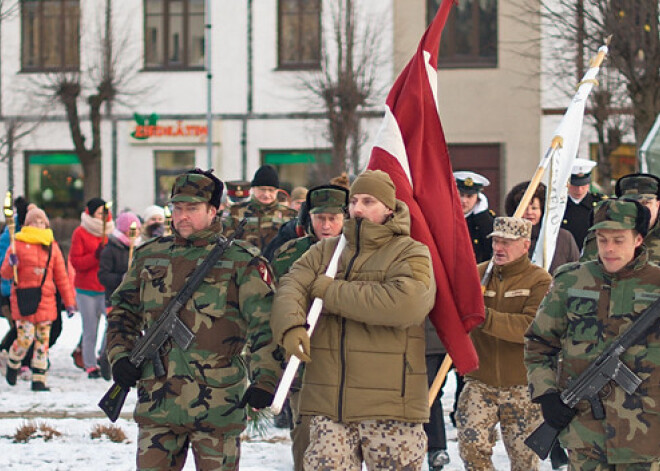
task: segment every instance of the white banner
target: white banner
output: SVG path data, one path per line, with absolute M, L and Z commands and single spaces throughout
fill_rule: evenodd
M 594 60 L 597 65 L 592 66 L 585 74 L 567 110 L 555 132 L 553 140 L 560 139 L 561 145 L 551 154 L 549 163 L 550 171 L 547 175 L 547 189 L 545 206 L 541 229 L 532 259 L 532 262 L 548 270 L 555 252 L 557 238 L 565 210 L 567 199 L 567 186 L 578 149 L 583 122 L 584 112 L 589 95 L 597 81 L 596 77 L 599 71 L 602 60 L 608 52 L 607 46 L 602 46 L 599 50 L 600 61 Z

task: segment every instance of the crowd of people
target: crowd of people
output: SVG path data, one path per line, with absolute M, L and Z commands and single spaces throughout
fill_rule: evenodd
M 287 362 L 293 355 L 301 361 L 279 425 L 290 428 L 295 470 L 360 470 L 364 462 L 368 469 L 420 470 L 426 460 L 430 471 L 441 471 L 449 462 L 444 413 L 439 397 L 429 408 L 427 391 L 447 353 L 427 317 L 434 303 L 436 286 L 428 247 L 410 238 L 410 214 L 387 173 L 369 169 L 352 180 L 343 175 L 313 188 L 295 187 L 289 195 L 282 191 L 277 170 L 266 165 L 259 168 L 251 181 L 222 182 L 210 171 L 194 169 L 177 176 L 170 195 L 171 222 L 164 207 L 150 206 L 140 213 L 122 211 L 114 218 L 109 204 L 99 197 L 89 200 L 72 237 L 68 257 L 63 257 L 44 211 L 17 197 L 14 236 L 8 226 L 0 238 L 3 312 L 13 328 L 0 346 L 6 353 L 6 381 L 12 386 L 29 362 L 33 391 L 47 391 L 48 349 L 56 337 L 60 315 L 80 313 L 82 324 L 79 365 L 90 379 L 112 379 L 125 391 L 137 386 L 138 399 L 134 417 L 138 425 L 138 469 L 182 469 L 190 446 L 198 469 L 238 470 L 241 434 L 246 422 L 246 408 L 268 408 Z M 505 197 L 506 216 L 496 217 L 484 192 L 491 182 L 484 176 L 467 170 L 453 174 L 475 255 L 474 269 L 483 277 L 484 322 L 470 334 L 481 364 L 478 369 L 457 378 L 456 398 L 449 418 L 457 428 L 460 457 L 466 470 L 494 470 L 492 455 L 499 428 L 513 471 L 539 470 L 539 458 L 523 441 L 544 421 L 560 434 L 551 451 L 552 469 L 649 471 L 660 469 L 660 456 L 651 437 L 660 429 L 660 370 L 657 329 L 646 333 L 620 357 L 640 385 L 632 392 L 611 381 L 596 398 L 570 408 L 560 393 L 660 296 L 659 239 L 660 178 L 646 174 L 629 174 L 618 180 L 613 198 L 590 191 L 593 162 L 578 158 L 569 183 L 569 200 L 549 270 L 531 263 L 545 209 L 546 188 L 539 184 L 525 208 L 518 207 L 531 182 L 516 184 Z M 193 272 L 204 279 L 176 314 L 192 340 L 184 343 L 173 334 L 146 363 L 137 366 L 130 356 L 136 341 L 187 285 Z M 313 335 L 308 334 L 307 313 L 313 300 L 322 300 L 323 310 Z M 107 316 L 107 331 L 97 352 L 100 317 Z M 200 264 L 214 250 L 221 250 L 220 260 L 208 266 Z M 325 274 L 342 241 L 335 276 Z M 603 416 L 593 416 L 594 400 L 602 406 Z

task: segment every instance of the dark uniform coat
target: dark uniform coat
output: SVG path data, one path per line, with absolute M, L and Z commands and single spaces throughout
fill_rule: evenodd
M 492 259 L 492 242 L 487 237 L 493 230 L 494 213 L 490 210 L 486 210 L 475 214 L 470 214 L 466 219 L 477 263 Z
M 569 197 L 568 199 L 561 227 L 572 234 L 581 252 L 584 240 L 591 224 L 591 216 L 594 208 L 599 202 L 603 200 L 603 195 L 598 193 L 589 193 L 577 204 Z

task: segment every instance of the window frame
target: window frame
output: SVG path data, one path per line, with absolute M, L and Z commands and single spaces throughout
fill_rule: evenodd
M 462 54 L 442 55 L 441 52 L 445 49 L 455 47 L 456 41 L 456 32 L 455 30 L 457 13 L 455 7 L 451 10 L 444 29 L 437 61 L 437 68 L 449 69 L 470 68 L 497 68 L 499 60 L 499 23 L 497 18 L 499 9 L 498 0 L 494 0 L 496 21 L 495 30 L 495 50 L 493 56 L 479 56 L 479 49 L 480 40 L 479 33 L 479 19 L 478 10 L 479 0 L 470 0 L 472 11 L 471 10 L 472 24 L 477 23 L 471 29 L 470 42 L 477 45 L 477 52 L 472 52 L 468 55 Z M 427 23 L 428 25 L 435 15 L 437 8 L 434 11 L 431 7 L 435 7 L 436 0 L 426 0 L 427 14 Z M 443 1 L 452 1 L 450 0 L 441 0 L 438 8 Z
M 45 0 L 54 4 L 59 3 L 59 16 L 58 20 L 59 26 L 58 30 L 61 40 L 59 51 L 60 66 L 48 66 L 44 65 L 45 59 L 44 55 L 45 51 L 45 44 L 48 39 L 44 33 L 44 0 L 20 0 L 20 53 L 21 73 L 70 72 L 80 71 L 80 25 L 81 11 L 80 0 Z M 38 44 L 36 45 L 37 53 L 35 56 L 37 65 L 32 66 L 26 64 L 26 58 L 24 52 L 25 48 L 24 42 L 26 38 L 24 18 L 25 18 L 25 7 L 28 2 L 36 4 L 37 10 Z M 67 57 L 66 22 L 67 3 L 76 2 L 77 6 L 77 17 L 75 33 L 76 35 L 76 65 L 65 65 Z
M 160 177 L 175 177 L 195 166 L 197 158 L 195 148 L 165 148 L 157 147 L 152 150 L 154 183 L 154 204 L 159 205 L 166 205 L 168 201 L 168 197 L 160 198 L 159 190 L 165 190 L 165 193 L 168 193 L 170 188 L 159 188 Z M 184 157 L 192 157 L 192 165 L 186 165 L 178 167 L 159 167 L 158 162 L 160 156 L 164 156 L 170 153 L 175 159 L 177 155 Z
M 52 150 L 27 150 L 23 153 L 24 164 L 23 175 L 24 193 L 31 201 L 39 204 L 41 208 L 46 210 L 51 218 L 58 217 L 70 218 L 80 214 L 84 207 L 83 189 L 81 185 L 79 192 L 79 198 L 70 198 L 66 200 L 67 204 L 63 204 L 62 207 L 69 208 L 74 205 L 74 209 L 68 215 L 66 210 L 63 210 L 63 215 L 58 208 L 53 209 L 53 205 L 63 201 L 48 202 L 44 202 L 41 197 L 37 198 L 33 198 L 30 172 L 33 166 L 40 165 L 44 167 L 56 166 L 61 165 L 56 162 L 48 163 L 35 163 L 32 158 L 46 157 L 50 157 L 59 155 L 74 156 L 78 159 L 77 163 L 67 164 L 74 167 L 78 166 L 80 177 L 83 178 L 83 171 L 80 159 L 74 150 L 60 150 L 54 149 Z M 60 180 L 56 180 L 57 186 L 61 186 L 66 183 Z M 37 187 L 41 190 L 41 181 Z
M 300 58 L 302 54 L 301 50 L 303 42 L 302 37 L 303 31 L 302 24 L 302 20 L 304 13 L 303 3 L 311 0 L 296 0 L 298 5 L 298 11 L 299 27 L 297 33 L 298 38 L 297 42 L 298 62 L 283 62 L 283 32 L 282 25 L 283 21 L 282 0 L 277 0 L 277 69 L 285 71 L 310 70 L 318 70 L 321 68 L 322 32 L 322 25 L 321 21 L 322 15 L 322 0 L 313 0 L 317 2 L 318 30 L 318 59 L 315 63 L 309 62 L 303 62 Z
M 205 70 L 205 63 L 206 45 L 204 48 L 204 53 L 202 65 L 189 65 L 191 48 L 190 39 L 190 0 L 161 0 L 163 12 L 160 15 L 163 23 L 161 23 L 163 34 L 159 44 L 163 49 L 162 56 L 164 61 L 159 65 L 147 65 L 147 19 L 148 13 L 147 4 L 148 0 L 143 0 L 143 70 L 148 72 L 155 71 L 167 71 L 171 72 L 182 71 L 201 71 Z M 171 18 L 170 17 L 170 3 L 174 1 L 181 1 L 183 5 L 183 10 L 182 17 L 184 18 L 182 36 L 182 59 L 181 64 L 169 65 L 169 35 Z M 203 11 L 202 16 L 205 17 L 205 3 L 203 2 Z M 204 39 L 206 39 L 203 27 Z

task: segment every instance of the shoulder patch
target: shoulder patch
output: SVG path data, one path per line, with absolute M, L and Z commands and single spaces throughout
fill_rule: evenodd
M 496 213 L 491 209 L 488 210 L 488 212 L 492 215 L 490 216 L 496 217 Z
M 259 257 L 262 255 L 260 249 L 252 244 L 246 241 L 239 239 L 234 239 L 233 245 L 245 252 L 249 253 L 253 257 Z
M 572 262 L 559 266 L 555 272 L 554 277 L 558 277 L 563 274 L 566 273 L 573 271 L 581 267 L 583 263 L 579 262 Z

